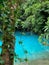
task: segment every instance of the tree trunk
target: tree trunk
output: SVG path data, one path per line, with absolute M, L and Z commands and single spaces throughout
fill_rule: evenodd
M 13 65 L 13 64 L 14 60 L 13 62 L 14 58 L 14 41 L 13 43 L 14 39 L 13 40 L 14 37 L 13 36 L 8 34 L 9 33 L 7 33 L 3 35 L 3 41 L 2 50 L 3 48 L 2 53 L 2 60 L 4 61 L 4 65 Z
M 14 51 L 15 39 L 14 35 L 15 29 L 15 24 L 14 15 L 14 11 L 18 5 L 16 4 L 16 0 L 7 0 L 6 5 L 8 5 L 4 8 L 3 6 L 3 14 L 6 14 L 7 16 L 7 18 L 3 16 L 2 19 L 3 17 L 3 39 L 2 52 L 2 58 L 4 62 L 4 64 L 2 65 L 13 65 L 14 59 Z M 5 20 L 9 21 L 8 22 L 8 24 L 4 21 Z M 15 1 L 15 4 L 12 4 L 13 1 Z M 7 15 L 6 11 L 9 11 Z M 19 3 L 20 2 L 18 2 L 18 3 Z M 7 8 L 6 9 L 6 7 L 7 7 Z M 10 13 L 9 14 L 9 12 L 10 12 Z M 7 24 L 7 25 L 6 26 L 6 24 Z M 17 1 L 18 1 L 18 0 L 17 0 Z
M 3 23 L 3 45 L 2 45 L 2 59 L 4 61 L 4 64 L 3 65 L 13 65 L 13 62 L 14 62 L 14 44 L 16 43 L 14 42 L 15 41 L 14 32 L 15 32 L 14 9 L 13 9 L 13 5 L 11 3 L 12 0 L 8 0 L 7 7 L 9 7 L 9 10 L 10 10 L 9 12 L 11 13 L 9 15 L 7 14 L 8 18 L 10 19 L 10 22 L 8 21 L 9 23 L 8 25 L 6 25 L 6 22 Z M 8 20 L 8 19 L 7 20 Z
M 10 61 L 10 57 L 8 56 L 10 56 L 8 50 L 6 50 L 6 53 L 2 55 L 2 59 L 4 60 L 4 64 L 2 65 L 11 65 Z

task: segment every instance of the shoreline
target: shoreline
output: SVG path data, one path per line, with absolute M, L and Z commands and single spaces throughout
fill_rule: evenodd
M 31 61 L 18 63 L 14 64 L 15 65 L 49 65 L 49 59 L 39 59 L 37 60 L 33 60 Z

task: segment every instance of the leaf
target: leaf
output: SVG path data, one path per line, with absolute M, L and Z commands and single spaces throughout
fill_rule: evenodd
M 22 44 L 24 42 L 20 41 L 19 40 L 19 44 Z
M 23 51 L 25 52 L 23 53 L 28 54 L 28 51 L 26 50 Z
M 23 60 L 27 62 L 29 60 L 26 58 Z

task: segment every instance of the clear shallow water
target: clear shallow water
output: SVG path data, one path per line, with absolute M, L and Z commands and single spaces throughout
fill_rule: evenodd
M 38 40 L 38 35 L 32 34 L 31 36 L 31 33 L 27 32 L 24 34 L 25 33 L 21 34 L 21 32 L 16 32 L 15 35 L 16 40 L 15 41 L 15 53 L 21 58 L 26 58 L 27 57 L 29 59 L 36 59 L 46 57 L 44 56 L 45 52 L 47 54 L 49 51 L 49 47 L 47 46 L 43 46 Z M 28 53 L 26 54 L 25 55 L 24 50 L 27 50 Z M 2 45 L 2 41 L 0 41 L 0 47 Z M 22 41 L 22 44 L 19 44 L 20 41 Z M 1 50 L 0 48 L 0 52 L 1 54 Z
M 2 41 L 0 41 L 0 46 L 2 46 Z M 0 55 L 2 50 L 0 47 Z
M 25 32 L 27 33 L 22 35 L 21 32 L 16 32 L 15 37 L 16 37 L 16 41 L 14 42 L 16 42 L 15 47 L 15 51 L 19 56 L 21 58 L 25 58 L 26 57 L 29 59 L 34 59 L 41 58 L 45 57 L 44 54 L 49 52 L 49 47 L 47 46 L 43 46 L 42 43 L 39 42 L 38 39 L 39 36 L 34 34 L 30 35 L 32 34 L 28 32 Z M 27 50 L 28 52 L 27 57 L 26 55 L 24 52 L 24 50 Z M 19 41 L 22 41 L 22 45 L 19 44 Z

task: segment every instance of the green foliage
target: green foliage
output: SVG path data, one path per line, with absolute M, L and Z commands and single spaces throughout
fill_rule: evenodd
M 20 25 L 21 29 L 27 29 L 39 34 L 44 33 L 44 28 L 46 25 L 47 20 L 49 13 L 49 1 L 47 0 L 41 1 L 43 0 L 38 1 L 40 0 L 35 1 L 37 0 L 26 0 L 28 1 L 24 4 L 22 4 L 16 14 L 19 12 L 19 14 L 17 16 L 16 22 L 16 26 L 18 29 Z M 17 25 L 20 24 L 19 26 Z
M 47 19 L 46 26 L 44 28 L 46 29 L 44 30 L 46 33 L 46 30 L 49 34 L 49 16 Z
M 16 24 L 16 28 L 19 28 L 19 25 L 23 31 L 24 30 L 31 31 L 40 35 L 42 34 L 44 36 L 40 36 L 39 38 L 41 42 L 43 37 L 44 38 L 47 40 L 49 40 L 49 0 L 27 0 L 25 3 L 21 4 L 21 5 L 18 10 L 16 14 L 17 15 L 16 18 L 17 18 L 16 21 L 17 19 Z M 18 15 L 18 13 L 19 13 L 19 14 Z
M 20 29 L 24 30 L 28 31 L 26 30 L 31 31 L 35 33 L 40 34 L 42 35 L 39 37 L 40 42 L 42 42 L 42 38 L 46 39 L 44 40 L 49 40 L 49 0 L 27 0 L 25 3 L 24 0 L 23 0 L 23 4 L 22 1 L 22 0 L 21 1 L 20 3 L 20 0 L 17 0 L 17 4 L 16 5 L 16 0 L 9 1 L 7 0 L 0 0 L 0 31 L 3 32 L 3 47 L 2 45 L 3 49 L 3 54 L 6 53 L 6 49 L 8 49 L 10 53 L 10 55 L 15 54 L 13 53 L 14 51 L 13 52 L 14 48 L 15 43 L 14 45 L 15 41 L 14 43 L 15 38 L 13 32 L 14 34 L 15 28 L 17 29 L 21 28 Z M 19 41 L 19 44 L 22 44 L 22 41 Z M 26 49 L 24 52 L 27 54 L 27 53 Z M 47 45 L 46 44 L 45 41 L 43 44 Z M 26 59 L 23 60 L 27 61 L 27 57 Z M 18 59 L 21 61 L 21 60 L 19 57 Z M 13 58 L 13 56 L 10 57 Z

